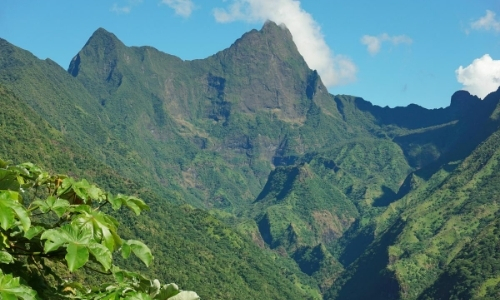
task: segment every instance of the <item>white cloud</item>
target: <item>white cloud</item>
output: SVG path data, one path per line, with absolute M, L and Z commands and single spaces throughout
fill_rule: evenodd
M 131 6 L 120 6 L 116 3 L 114 3 L 110 10 L 110 11 L 114 12 L 118 14 L 126 14 L 130 13 L 131 9 Z
M 488 53 L 480 58 L 474 60 L 470 65 L 465 68 L 461 66 L 455 71 L 458 82 L 463 85 L 463 89 L 478 97 L 483 98 L 492 92 L 497 90 L 500 85 L 500 60 L 493 60 Z
M 178 15 L 185 17 L 189 17 L 194 9 L 195 9 L 195 6 L 192 0 L 162 0 L 161 3 L 165 4 L 174 9 L 175 13 Z
M 116 3 L 114 3 L 110 10 L 110 11 L 114 12 L 118 14 L 126 14 L 130 13 L 133 7 L 134 6 L 139 4 L 143 2 L 143 0 L 128 0 L 126 5 L 121 6 Z
M 496 15 L 493 11 L 487 10 L 486 11 L 486 15 L 475 21 L 471 23 L 471 28 L 474 29 L 478 30 L 482 29 L 487 30 L 491 30 L 495 31 L 500 32 L 500 22 L 496 20 Z
M 412 44 L 413 40 L 409 37 L 405 35 L 394 36 L 390 36 L 386 33 L 376 36 L 365 35 L 360 39 L 361 43 L 367 46 L 367 49 L 370 54 L 373 55 L 377 54 L 380 50 L 383 42 L 388 42 L 394 45 L 405 44 Z
M 285 24 L 292 34 L 295 43 L 299 51 L 304 58 L 310 68 L 317 70 L 326 86 L 330 87 L 355 81 L 357 68 L 351 60 L 344 56 L 334 54 L 325 41 L 320 27 L 310 14 L 301 8 L 300 1 L 294 0 L 232 0 L 232 3 L 226 8 L 216 8 L 214 11 L 214 16 L 217 22 L 224 23 L 238 21 L 255 22 L 262 22 L 268 20 L 274 21 L 278 24 Z

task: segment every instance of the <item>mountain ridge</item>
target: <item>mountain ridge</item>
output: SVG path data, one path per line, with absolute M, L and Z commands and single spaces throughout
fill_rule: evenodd
M 457 220 L 456 211 L 464 211 L 471 220 L 479 220 L 478 233 L 490 216 L 481 217 L 475 205 L 495 206 L 484 199 L 495 195 L 490 185 L 481 183 L 481 178 L 496 178 L 493 135 L 498 131 L 500 90 L 481 100 L 462 90 L 453 94 L 449 107 L 431 110 L 415 105 L 392 108 L 373 105 L 359 97 L 329 94 L 318 73 L 310 69 L 298 51 L 289 30 L 267 21 L 263 28 L 245 34 L 229 47 L 204 59 L 186 61 L 150 47 L 127 47 L 113 34 L 101 28 L 95 32 L 71 62 L 67 72 L 49 60 L 44 61 L 0 39 L 0 85 L 12 93 L 50 126 L 58 139 L 63 138 L 82 149 L 98 163 L 154 195 L 154 206 L 188 204 L 210 212 L 188 214 L 205 225 L 185 234 L 193 237 L 205 233 L 214 239 L 225 237 L 229 244 L 239 242 L 218 219 L 223 220 L 235 230 L 287 264 L 286 278 L 313 299 L 321 292 L 326 299 L 349 299 L 366 279 L 361 273 L 375 274 L 363 295 L 409 299 L 434 292 L 429 289 L 453 259 L 465 244 L 426 223 L 451 224 Z M 441 262 L 430 274 L 418 264 L 420 257 Z M 203 257 L 203 273 L 211 277 L 220 266 L 210 266 L 209 254 Z M 421 244 L 440 251 L 445 258 L 437 258 L 420 247 L 413 237 L 413 232 Z M 167 222 L 157 211 L 144 224 Z M 173 277 L 196 287 L 186 274 L 179 270 Z M 426 205 L 435 205 L 442 216 L 424 214 Z M 486 170 L 474 163 L 474 158 L 491 159 Z M 456 188 L 461 179 L 470 183 L 473 192 Z M 452 188 L 460 191 L 460 202 L 448 196 Z M 377 281 L 392 287 L 385 293 L 377 290 Z M 403 268 L 409 264 L 421 278 L 416 279 Z M 50 158 L 43 146 L 34 159 Z M 439 245 L 443 236 L 451 243 L 450 249 Z M 159 241 L 153 241 L 153 248 L 166 249 Z M 471 238 L 475 232 L 466 231 L 460 237 Z M 439 201 L 443 194 L 450 200 L 446 205 Z M 0 93 L 2 101 L 12 103 L 9 97 Z M 382 258 L 377 264 L 369 264 L 373 257 Z M 192 212 L 187 205 L 177 211 Z M 10 139 L 20 148 L 21 140 Z

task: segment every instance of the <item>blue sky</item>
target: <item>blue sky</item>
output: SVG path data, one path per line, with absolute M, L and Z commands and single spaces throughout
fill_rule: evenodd
M 293 34 L 298 47 L 311 68 L 317 69 L 332 94 L 346 94 L 358 96 L 382 106 L 403 106 L 413 103 L 429 108 L 448 106 L 453 92 L 463 88 L 481 96 L 500 85 L 500 47 L 500 0 L 423 0 L 419 1 L 359 0 L 346 1 L 330 0 L 103 0 L 96 1 L 66 0 L 3 0 L 0 9 L 0 37 L 31 52 L 41 59 L 51 58 L 66 69 L 71 59 L 82 47 L 96 29 L 102 27 L 113 33 L 128 46 L 148 45 L 187 60 L 207 57 L 230 46 L 239 36 L 252 29 L 260 29 L 266 19 L 286 24 Z

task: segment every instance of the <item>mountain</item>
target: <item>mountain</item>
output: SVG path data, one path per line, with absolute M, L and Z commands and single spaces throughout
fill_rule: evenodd
M 31 161 L 53 171 L 87 178 L 116 193 L 134 194 L 146 200 L 152 209 L 150 213 L 137 218 L 127 215 L 116 216 L 125 227 L 124 235 L 145 241 L 154 251 L 157 264 L 144 272 L 166 281 L 178 282 L 185 289 L 196 290 L 203 298 L 236 298 L 243 293 L 250 299 L 300 299 L 317 298 L 318 294 L 314 287 L 314 282 L 301 274 L 298 267 L 267 251 L 263 251 L 249 239 L 221 222 L 207 212 L 188 206 L 173 205 L 181 196 L 173 189 L 156 189 L 161 183 L 149 183 L 141 178 L 141 174 L 148 174 L 148 170 L 142 170 L 124 154 L 130 153 L 126 142 L 116 138 L 112 128 L 104 127 L 98 106 L 92 106 L 93 97 L 71 75 L 51 61 L 40 61 L 29 53 L 2 40 L 1 56 L 3 81 L 0 85 L 0 99 L 2 106 L 0 117 L 2 143 L 0 156 L 21 162 Z M 115 145 L 118 152 L 109 152 L 111 145 Z M 128 267 L 140 269 L 140 265 L 134 264 Z M 102 131 L 93 131 L 94 127 Z
M 496 222 L 498 209 L 496 201 L 498 194 L 494 187 L 498 178 L 498 137 L 500 126 L 498 119 L 500 92 L 496 91 L 479 103 L 476 98 L 462 92 L 456 93 L 452 99 L 476 103 L 473 110 L 476 114 L 458 121 L 457 126 L 463 134 L 454 145 L 453 149 L 442 155 L 439 159 L 425 167 L 410 174 L 398 193 L 397 198 L 373 223 L 373 234 L 367 250 L 349 265 L 342 279 L 338 281 L 327 294 L 327 298 L 352 299 L 370 298 L 375 299 L 415 299 L 421 295 L 422 299 L 452 299 L 451 295 L 461 298 L 465 295 L 441 285 L 449 269 L 464 262 L 461 257 L 472 251 L 476 254 L 470 257 L 466 264 L 476 260 L 487 259 L 476 247 L 476 237 L 485 235 Z M 481 265 L 465 274 L 470 278 L 458 277 L 445 283 L 449 287 L 468 286 L 466 298 L 482 298 L 480 288 L 489 281 L 491 277 L 484 277 L 478 280 L 471 286 L 468 281 L 479 276 L 491 265 Z M 358 288 L 359 284 L 366 282 L 367 278 L 378 284 L 362 290 Z M 491 276 L 497 276 L 494 271 L 489 271 Z M 479 114 L 488 111 L 488 116 Z
M 141 194 L 154 208 L 135 225 L 147 229 L 145 234 L 135 231 L 130 223 L 128 235 L 140 235 L 167 263 L 183 266 L 172 269 L 157 267 L 144 271 L 182 284 L 206 298 L 239 298 L 243 294 L 253 299 L 418 299 L 495 296 L 498 272 L 492 269 L 495 259 L 480 265 L 473 264 L 496 245 L 487 242 L 497 226 L 496 219 L 497 144 L 500 90 L 481 100 L 462 90 L 452 95 L 449 107 L 431 110 L 415 105 L 393 108 L 376 106 L 359 97 L 329 94 L 317 72 L 308 68 L 287 28 L 267 21 L 262 29 L 249 31 L 228 48 L 204 59 L 186 61 L 150 47 L 127 47 L 116 36 L 102 28 L 97 30 L 72 60 L 67 72 L 50 60 L 42 60 L 0 39 L 0 98 L 5 109 L 1 112 L 2 139 L 1 156 L 17 160 L 29 160 L 53 170 L 88 177 L 113 191 Z

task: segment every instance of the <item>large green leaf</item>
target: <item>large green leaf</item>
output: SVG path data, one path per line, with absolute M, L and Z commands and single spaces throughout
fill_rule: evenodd
M 17 193 L 6 191 L 0 191 L 0 227 L 5 230 L 9 229 L 16 224 L 16 217 L 20 222 L 25 232 L 30 228 L 31 222 L 27 212 L 25 208 L 17 201 L 18 197 Z
M 12 210 L 14 211 L 18 218 L 25 232 L 28 231 L 31 225 L 31 220 L 25 208 L 17 202 L 14 203 L 16 204 L 11 206 Z
M 61 217 L 67 210 L 70 206 L 70 203 L 66 200 L 54 197 L 55 196 L 49 196 L 45 201 L 37 200 L 33 202 L 33 205 L 37 205 L 40 210 L 42 213 L 46 213 L 50 211 L 53 211 L 59 217 Z
M 163 300 L 164 299 L 168 299 L 180 293 L 180 289 L 178 287 L 175 283 L 171 283 L 162 286 L 159 292 L 155 297 L 155 299 L 159 299 Z
M 20 173 L 13 171 L 15 170 L 0 169 L 0 190 L 5 190 L 18 191 L 20 187 L 20 185 L 18 181 L 18 174 Z
M 163 286 L 162 287 L 160 291 L 157 295 L 155 295 L 154 299 L 163 300 L 196 300 L 200 299 L 196 292 L 188 291 L 181 291 L 175 283 L 171 283 Z
M 121 206 L 125 206 L 132 210 L 136 215 L 139 215 L 141 211 L 150 209 L 149 208 L 149 206 L 142 200 L 136 197 L 131 196 L 127 196 L 120 194 L 119 194 L 115 197 L 108 195 L 108 201 L 112 204 L 113 208 L 113 209 L 118 210 Z
M 85 226 L 80 227 L 76 224 L 66 224 L 60 228 L 47 230 L 41 235 L 41 240 L 45 240 L 44 251 L 47 252 L 53 251 L 58 249 L 62 246 L 66 246 L 67 253 L 65 257 L 68 264 L 68 268 L 72 271 L 76 270 L 84 265 L 89 260 L 89 253 L 91 253 L 102 266 L 105 270 L 109 270 L 111 266 L 112 256 L 111 251 L 104 246 L 98 243 L 93 238 L 92 230 Z
M 90 252 L 95 258 L 103 267 L 106 271 L 110 269 L 111 268 L 112 258 L 112 254 L 110 250 L 101 244 L 93 243 L 88 246 L 88 248 Z
M 12 227 L 15 223 L 15 214 L 13 210 L 12 209 L 12 205 L 14 201 L 7 196 L 7 193 L 1 193 L 0 191 L 0 227 L 5 230 L 6 230 Z
M 181 291 L 180 293 L 172 297 L 166 299 L 171 300 L 198 300 L 201 298 L 195 292 L 191 291 Z
M 65 257 L 66 260 L 68 265 L 69 270 L 72 272 L 82 267 L 88 261 L 89 257 L 89 250 L 85 245 L 81 245 L 74 243 L 70 243 L 67 247 L 67 253 Z
M 139 292 L 132 292 L 123 299 L 126 300 L 152 300 L 150 296 L 148 294 Z
M 105 196 L 105 194 L 101 189 L 94 185 L 90 185 L 87 189 L 87 194 L 91 199 L 100 201 L 104 200 Z
M 67 243 L 67 239 L 65 238 L 61 232 L 61 229 L 49 229 L 42 234 L 40 238 L 42 240 L 46 240 L 44 246 L 44 252 L 47 253 L 54 251 L 60 248 L 63 244 Z
M 13 258 L 12 255 L 5 251 L 0 251 L 0 263 L 7 264 L 8 264 L 13 262 Z
M 32 238 L 45 230 L 45 228 L 41 226 L 31 226 L 29 230 L 25 232 L 24 237 L 28 239 L 29 240 L 33 239 Z
M 24 285 L 20 284 L 18 277 L 16 278 L 9 274 L 4 274 L 0 269 L 0 299 L 10 300 L 11 299 L 17 300 L 18 299 L 28 300 L 32 300 L 36 299 L 36 292 L 29 287 Z
M 76 181 L 69 177 L 63 180 L 57 194 L 58 197 L 69 201 L 73 204 L 81 204 L 83 203 L 88 204 L 94 201 L 102 202 L 106 198 L 104 193 L 101 189 L 96 186 L 91 184 L 85 179 L 80 181 Z
M 125 259 L 129 257 L 131 252 L 135 255 L 148 266 L 149 266 L 153 258 L 153 256 L 149 248 L 143 243 L 139 241 L 135 240 L 127 240 L 129 241 L 125 241 L 122 245 L 122 255 Z
M 25 169 L 25 170 L 30 173 L 25 175 L 25 176 L 33 180 L 37 179 L 42 173 L 44 173 L 41 169 L 41 168 L 32 163 L 28 163 L 30 162 L 26 163 L 23 163 L 19 165 L 21 167 Z
M 118 236 L 117 231 L 118 222 L 114 218 L 99 211 L 94 210 L 86 205 L 82 205 L 74 211 L 81 214 L 71 222 L 79 227 L 86 227 L 92 234 L 94 240 L 104 245 L 111 251 L 116 250 L 122 243 L 121 238 Z

